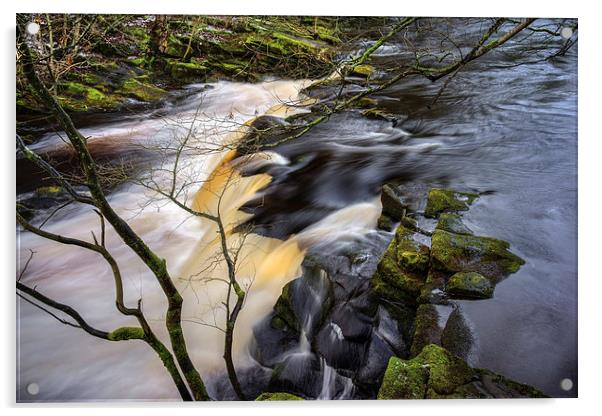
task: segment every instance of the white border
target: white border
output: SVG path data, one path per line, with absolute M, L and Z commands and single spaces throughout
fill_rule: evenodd
M 602 17 L 595 9 L 594 2 L 505 0 L 500 2 L 470 1 L 461 0 L 397 1 L 306 0 L 294 2 L 249 0 L 178 1 L 154 0 L 137 1 L 111 0 L 3 0 L 1 14 L 3 34 L 2 53 L 3 109 L 0 113 L 4 135 L 0 152 L 4 162 L 2 173 L 4 197 L 0 206 L 2 230 L 1 263 L 4 267 L 3 280 L 3 319 L 2 368 L 4 372 L 1 386 L 2 404 L 10 414 L 17 410 L 25 414 L 41 411 L 48 415 L 81 415 L 83 406 L 86 416 L 119 411 L 117 407 L 127 407 L 127 413 L 143 411 L 145 415 L 164 415 L 170 404 L 120 404 L 51 405 L 44 409 L 39 406 L 15 405 L 15 301 L 13 280 L 15 264 L 14 219 L 15 171 L 13 135 L 15 115 L 14 96 L 14 28 L 15 12 L 129 13 L 203 14 L 405 15 L 433 16 L 507 16 L 574 17 L 579 18 L 579 256 L 579 399 L 470 401 L 412 402 L 313 402 L 288 404 L 266 403 L 217 403 L 178 406 L 177 412 L 200 414 L 224 413 L 274 415 L 305 415 L 309 412 L 336 412 L 348 415 L 365 415 L 373 408 L 384 415 L 403 412 L 407 414 L 438 413 L 445 416 L 470 414 L 507 415 L 514 412 L 553 415 L 587 414 L 599 411 L 596 400 L 601 393 L 600 310 L 598 306 L 602 293 L 600 269 L 600 210 L 602 203 L 600 196 L 600 129 L 595 121 L 600 118 L 600 53 L 600 25 Z

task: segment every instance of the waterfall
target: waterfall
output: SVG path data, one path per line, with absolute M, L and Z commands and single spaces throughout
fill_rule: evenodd
M 244 177 L 239 174 L 240 165 L 287 164 L 287 160 L 272 153 L 256 154 L 237 162 L 226 145 L 236 143 L 256 114 L 287 115 L 299 110 L 285 104 L 301 100 L 299 93 L 307 81 L 277 81 L 258 84 L 217 83 L 213 89 L 197 93 L 162 117 L 129 120 L 82 130 L 90 144 L 119 148 L 124 142 L 144 146 L 166 145 L 176 136 L 194 130 L 196 136 L 191 144 L 211 148 L 210 152 L 189 155 L 181 164 L 182 172 L 195 178 L 200 187 L 190 189 L 185 197 L 195 208 L 215 213 L 219 198 L 220 213 L 226 226 L 229 248 L 241 245 L 241 237 L 233 228 L 249 218 L 239 208 L 269 185 L 271 178 L 265 174 Z M 39 399 L 178 399 L 178 394 L 156 355 L 141 342 L 111 343 L 93 338 L 79 330 L 63 325 L 25 302 L 18 301 L 19 358 L 17 363 L 19 392 L 32 382 L 40 386 Z M 218 280 L 226 274 L 224 261 L 216 261 L 221 251 L 214 222 L 191 216 L 173 204 L 154 200 L 156 195 L 135 185 L 127 185 L 109 195 L 110 203 L 157 254 L 166 259 L 169 270 L 184 298 L 183 326 L 190 355 L 205 379 L 223 371 L 223 316 L 217 309 L 225 297 L 225 285 Z M 235 331 L 234 355 L 237 366 L 248 362 L 248 345 L 253 325 L 270 312 L 285 283 L 300 275 L 305 251 L 315 244 L 355 237 L 372 229 L 380 212 L 379 200 L 343 208 L 298 234 L 283 241 L 252 234 L 244 236 L 237 273 L 248 294 Z M 36 253 L 21 281 L 49 296 L 74 307 L 93 325 L 105 330 L 136 323 L 114 310 L 112 277 L 106 264 L 93 253 L 46 240 L 26 232 L 18 232 L 19 270 L 32 250 Z M 107 229 L 106 245 L 122 269 L 127 304 L 133 304 L 141 297 L 143 309 L 157 335 L 164 340 L 168 339 L 164 326 L 165 299 L 150 272 L 112 230 Z M 45 226 L 51 232 L 88 240 L 91 231 L 99 232 L 98 218 L 88 207 L 75 206 L 58 215 Z M 57 135 L 49 135 L 37 144 L 37 151 L 60 150 L 62 145 Z M 159 168 L 173 168 L 173 160 L 162 160 Z

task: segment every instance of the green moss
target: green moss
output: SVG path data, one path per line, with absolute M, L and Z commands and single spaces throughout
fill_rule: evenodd
M 59 102 L 68 109 L 74 111 L 86 111 L 90 109 L 108 109 L 116 107 L 121 102 L 118 96 L 106 94 L 93 87 L 77 82 L 71 81 L 67 81 L 60 84 L 60 91 Z
M 132 65 L 139 67 L 143 67 L 145 66 L 147 61 L 146 60 L 144 57 L 140 57 L 136 58 L 128 59 L 127 62 Z
M 478 196 L 479 194 L 459 192 L 447 189 L 432 188 L 428 195 L 427 204 L 425 211 L 425 217 L 436 218 L 441 212 L 452 212 L 468 210 L 470 206 Z
M 145 78 L 130 78 L 125 81 L 118 92 L 124 95 L 146 102 L 152 102 L 161 99 L 166 93 L 166 91 L 149 83 L 145 82 Z
M 387 184 L 383 185 L 381 194 L 382 212 L 387 215 L 396 220 L 400 220 L 404 216 L 406 212 L 406 208 L 401 199 L 397 194 L 393 186 Z
M 170 34 L 167 41 L 167 47 L 165 51 L 166 54 L 175 57 L 182 58 L 186 52 L 187 48 L 187 42 L 185 42 L 174 35 Z
M 426 345 L 433 344 L 440 344 L 442 330 L 439 325 L 439 315 L 435 306 L 428 304 L 421 304 L 417 309 L 415 321 L 415 329 L 412 341 L 410 352 L 411 357 L 417 356 L 423 349 Z
M 450 297 L 458 299 L 485 299 L 493 296 L 494 287 L 487 278 L 476 272 L 459 272 L 452 275 L 447 283 L 446 290 Z
M 471 381 L 473 377 L 473 370 L 461 359 L 453 355 L 438 345 L 431 344 L 424 347 L 423 351 L 414 359 L 429 365 L 429 370 L 428 387 L 440 394 L 452 394 L 456 388 Z
M 428 368 L 423 365 L 423 363 L 417 360 L 412 360 L 406 361 L 394 356 L 389 359 L 387 368 L 384 375 L 382 384 L 378 392 L 377 399 L 382 400 L 409 399 L 422 399 L 425 395 L 425 389 L 428 378 Z
M 316 33 L 318 38 L 324 41 L 328 42 L 332 44 L 339 44 L 342 42 L 341 40 L 337 35 L 335 31 L 323 26 L 318 25 L 315 29 L 315 33 Z
M 145 51 L 150 40 L 149 30 L 145 28 L 137 26 L 124 26 L 123 30 L 133 42 L 136 46 L 139 51 Z
M 390 299 L 393 294 L 393 299 L 414 302 L 418 296 L 424 283 L 429 262 L 429 251 L 428 247 L 413 240 L 413 231 L 401 225 L 397 228 L 395 237 L 388 247 L 380 261 L 371 283 L 376 292 Z M 386 289 L 386 285 L 393 286 Z
M 398 262 L 396 252 L 397 247 L 392 243 L 379 263 L 377 271 L 373 277 L 373 288 L 374 288 L 390 299 L 393 294 L 392 300 L 401 300 L 413 302 L 419 294 L 420 290 L 424 283 L 424 277 L 417 273 L 402 269 Z M 382 285 L 390 286 L 385 292 L 382 292 L 383 288 Z
M 320 49 L 316 44 L 308 40 L 302 38 L 294 37 L 284 33 L 279 32 L 275 32 L 271 34 L 273 38 L 278 40 L 281 45 L 290 50 L 296 48 L 306 50 L 312 52 L 316 52 Z
M 53 196 L 59 194 L 62 190 L 63 189 L 59 186 L 49 186 L 45 187 L 41 187 L 36 189 L 35 192 L 38 196 Z
M 394 356 L 390 359 L 377 397 L 381 400 L 394 399 L 455 398 L 519 397 L 546 397 L 533 387 L 509 380 L 500 375 L 487 370 L 479 369 L 472 369 L 466 362 L 450 353 L 438 345 L 431 344 L 424 347 L 420 354 L 410 360 L 404 360 Z
M 443 213 L 439 215 L 439 220 L 436 229 L 442 230 L 458 234 L 462 234 L 469 235 L 473 234 L 469 228 L 465 226 L 458 214 L 450 213 Z
M 298 396 L 289 393 L 283 392 L 278 392 L 274 393 L 263 393 L 254 400 L 259 401 L 294 401 L 305 400 Z
M 378 228 L 386 231 L 390 231 L 393 227 L 393 223 L 391 219 L 391 218 L 386 215 L 383 214 L 378 218 L 377 225 Z
M 376 107 L 378 105 L 378 101 L 372 98 L 368 97 L 363 97 L 359 99 L 352 103 L 352 107 L 357 108 L 361 108 L 365 109 L 372 108 Z
M 285 321 L 281 318 L 279 316 L 275 316 L 271 319 L 270 323 L 273 328 L 278 329 L 283 329 L 286 325 Z
M 142 328 L 138 327 L 121 327 L 109 333 L 108 338 L 112 341 L 118 341 L 136 339 L 144 339 L 144 332 Z
M 524 264 L 524 260 L 508 251 L 509 244 L 504 241 L 488 237 L 455 234 L 436 229 L 432 236 L 431 257 L 431 264 L 435 269 L 452 273 L 461 272 L 477 272 L 488 278 L 494 284 L 504 277 L 519 270 L 520 266 Z
M 368 78 L 369 78 L 374 74 L 375 70 L 375 69 L 372 65 L 363 64 L 359 65 L 358 65 L 353 68 L 353 74 L 362 76 Z
M 209 71 L 209 67 L 202 61 L 195 60 L 191 60 L 191 62 L 182 62 L 175 60 L 167 60 L 167 66 L 173 78 L 184 79 L 204 77 Z
M 446 299 L 445 292 L 445 286 L 448 275 L 446 273 L 430 268 L 424 286 L 422 287 L 418 301 L 420 303 L 444 303 Z
M 278 299 L 274 307 L 275 312 L 277 317 L 281 319 L 287 326 L 299 332 L 300 328 L 300 324 L 292 306 L 292 300 L 290 296 L 290 289 L 293 282 L 289 282 L 283 287 L 281 295 Z
M 546 398 L 548 396 L 532 386 L 511 380 L 501 375 L 486 369 L 475 369 L 476 372 L 481 380 L 483 380 L 488 384 L 495 384 L 498 388 L 497 395 L 493 393 L 493 397 L 505 397 L 528 398 Z M 501 390 L 502 395 L 500 395 L 500 390 Z
M 394 115 L 383 110 L 376 108 L 371 108 L 373 109 L 369 109 L 362 112 L 362 115 L 366 117 L 371 119 L 382 120 L 391 122 L 397 119 L 398 118 Z
M 404 271 L 420 273 L 427 273 L 430 256 L 430 251 L 427 246 L 413 240 L 413 231 L 401 225 L 397 228 L 395 240 L 394 240 L 396 248 L 396 257 L 399 265 Z

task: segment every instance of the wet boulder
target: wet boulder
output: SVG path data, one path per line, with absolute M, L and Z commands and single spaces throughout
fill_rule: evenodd
M 316 266 L 311 268 L 305 267 L 303 276 L 288 283 L 283 287 L 281 295 L 274 306 L 275 317 L 272 321 L 273 326 L 279 324 L 278 318 L 288 327 L 297 332 L 300 332 L 302 328 L 309 334 L 313 333 L 316 328 L 319 327 L 332 308 L 334 299 L 334 294 L 332 284 L 325 272 Z
M 388 299 L 415 302 L 425 281 L 429 263 L 429 248 L 413 239 L 413 232 L 400 224 L 393 240 L 388 247 L 378 265 L 377 270 L 372 279 L 372 285 L 376 294 Z
M 436 218 L 442 213 L 464 211 L 468 210 L 470 206 L 478 196 L 479 194 L 460 192 L 450 189 L 432 188 L 428 195 L 426 208 L 424 213 L 425 217 Z
M 378 219 L 377 224 L 377 228 L 386 231 L 391 231 L 393 228 L 393 222 L 392 220 L 389 216 L 382 214 L 381 215 Z
M 410 360 L 406 360 L 396 357 L 390 359 L 381 387 L 377 396 L 379 400 L 396 399 L 424 399 L 433 394 L 451 394 L 457 388 L 470 382 L 473 377 L 473 371 L 464 361 L 454 356 L 439 346 L 432 344 L 424 347 L 420 354 Z
M 504 241 L 489 237 L 456 234 L 441 230 L 435 230 L 432 236 L 431 255 L 431 266 L 437 270 L 450 273 L 465 272 L 476 272 L 488 278 L 493 285 L 509 274 L 517 272 L 524 263 L 524 260 L 509 251 L 509 244 Z
M 457 305 L 451 313 L 448 318 L 444 328 L 441 334 L 441 346 L 453 354 L 465 360 L 467 359 L 474 344 L 474 337 L 470 326 L 463 313 L 461 308 Z
M 410 351 L 410 356 L 413 357 L 417 356 L 423 349 L 426 345 L 433 344 L 440 344 L 442 329 L 439 325 L 439 314 L 435 306 L 430 304 L 422 304 L 417 308 L 415 323 L 415 327 L 412 344 Z
M 479 273 L 473 272 L 459 272 L 450 277 L 447 283 L 446 291 L 451 298 L 460 299 L 482 299 L 491 298 L 493 295 L 494 287 L 488 279 Z
M 473 233 L 462 221 L 460 216 L 458 214 L 448 213 L 443 213 L 439 215 L 439 220 L 437 224 L 436 229 L 446 231 L 457 234 L 472 235 Z
M 391 357 L 377 396 L 379 400 L 402 399 L 459 398 L 531 397 L 546 397 L 535 388 L 506 379 L 500 375 L 487 370 L 471 368 L 465 361 L 439 346 L 432 344 L 424 347 L 420 354 L 411 360 L 406 360 L 396 357 Z
M 431 268 L 427 275 L 426 281 L 421 290 L 418 300 L 419 303 L 446 304 L 447 302 L 447 295 L 445 291 L 445 287 L 448 274 Z
M 292 352 L 279 364 L 275 367 L 267 389 L 270 392 L 280 392 L 284 391 L 299 395 L 306 397 L 316 397 L 320 394 L 321 384 L 315 381 L 323 379 L 323 370 L 319 359 L 311 352 Z
M 392 186 L 386 183 L 382 188 L 381 199 L 382 207 L 382 213 L 387 216 L 394 220 L 398 221 L 405 215 L 406 209 L 405 205 L 401 202 L 401 198 L 397 194 Z

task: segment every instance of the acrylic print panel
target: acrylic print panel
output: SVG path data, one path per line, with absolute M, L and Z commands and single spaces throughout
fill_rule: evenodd
M 577 147 L 577 21 L 568 19 L 373 17 L 94 15 L 17 14 L 17 335 L 17 401 L 206 400 L 287 400 L 576 397 L 577 393 L 576 151 Z

